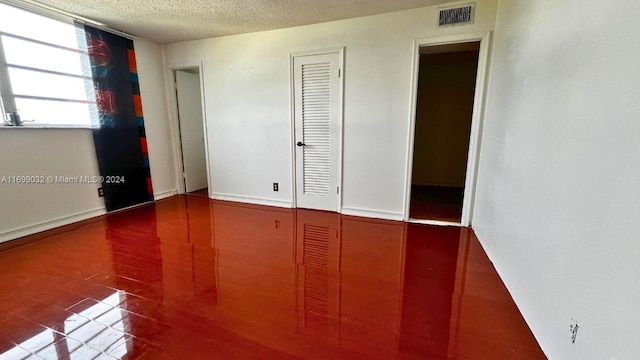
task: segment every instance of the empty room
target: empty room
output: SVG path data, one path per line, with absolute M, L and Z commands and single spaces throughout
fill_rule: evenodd
M 488 359 L 640 359 L 640 138 L 639 3 L 631 0 L 482 0 L 455 2 L 445 0 L 183 1 L 0 0 L 0 359 Z

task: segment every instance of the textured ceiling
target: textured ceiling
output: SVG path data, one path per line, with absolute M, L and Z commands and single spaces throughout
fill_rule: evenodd
M 38 0 L 34 1 L 103 23 L 112 28 L 160 43 L 165 43 L 292 27 L 403 10 L 445 3 L 452 0 L 132 0 Z

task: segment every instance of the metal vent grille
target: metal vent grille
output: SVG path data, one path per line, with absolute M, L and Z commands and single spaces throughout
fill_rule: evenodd
M 474 12 L 475 4 L 466 4 L 468 5 L 453 7 L 455 8 L 441 8 L 439 11 L 439 26 L 446 26 L 466 24 L 472 24 L 474 17 Z

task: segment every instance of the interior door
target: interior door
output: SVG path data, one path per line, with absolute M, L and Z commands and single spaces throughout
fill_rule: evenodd
M 332 211 L 338 211 L 338 204 L 339 120 L 339 104 L 341 100 L 339 77 L 340 52 L 315 55 L 297 56 L 293 57 L 294 74 L 294 107 L 296 154 L 296 207 Z
M 201 94 L 199 74 L 197 70 L 175 70 L 176 84 L 176 89 L 182 151 L 185 188 L 185 192 L 191 192 L 206 188 L 208 187 L 206 168 L 206 159 L 205 152 Z

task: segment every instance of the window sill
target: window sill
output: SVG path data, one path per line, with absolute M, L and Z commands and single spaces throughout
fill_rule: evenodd
M 100 128 L 96 126 L 95 127 L 88 125 L 49 125 L 44 124 L 40 125 L 24 125 L 16 126 L 4 125 L 0 125 L 0 129 L 86 129 L 89 130 L 96 129 Z

